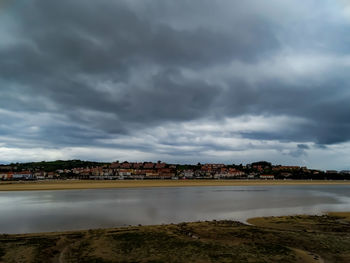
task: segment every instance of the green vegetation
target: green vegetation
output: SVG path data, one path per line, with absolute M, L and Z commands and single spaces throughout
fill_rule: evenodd
M 13 163 L 7 166 L 11 166 L 15 170 L 21 171 L 26 170 L 34 171 L 37 170 L 42 170 L 48 172 L 53 172 L 60 169 L 64 170 L 65 169 L 69 169 L 81 167 L 91 167 L 102 166 L 109 163 L 94 162 L 77 160 L 69 160 L 65 161 L 61 160 L 56 160 L 58 161 L 50 161 L 48 162 L 44 161 L 40 162 L 20 163 Z
M 182 164 L 184 165 L 178 164 L 176 168 L 178 171 L 191 170 L 196 170 L 200 169 L 200 166 L 196 165 L 194 165 Z
M 333 216 L 296 216 L 260 218 L 249 220 L 257 226 L 246 225 L 232 221 L 221 221 L 186 223 L 156 226 L 144 226 L 113 229 L 103 229 L 73 232 L 19 235 L 0 235 L 0 262 L 160 262 L 324 262 L 350 262 L 350 224 L 347 217 Z

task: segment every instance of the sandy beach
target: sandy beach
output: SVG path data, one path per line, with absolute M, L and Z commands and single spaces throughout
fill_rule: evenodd
M 340 185 L 338 184 L 346 185 L 350 185 L 350 181 L 333 181 L 299 180 L 225 180 L 127 180 L 107 181 L 85 180 L 57 180 L 58 181 L 10 182 L 0 182 L 0 191 L 26 191 L 49 190 L 97 189 L 112 188 L 127 188 L 150 187 L 176 187 L 211 186 L 243 186 L 276 185 Z

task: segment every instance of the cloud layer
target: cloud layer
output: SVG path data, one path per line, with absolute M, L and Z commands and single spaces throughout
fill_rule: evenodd
M 347 168 L 348 162 L 343 155 L 350 139 L 350 94 L 348 73 L 350 68 L 350 17 L 346 1 L 324 1 L 308 0 L 301 2 L 289 0 L 263 1 L 259 0 L 241 1 L 180 0 L 175 2 L 166 0 L 99 0 L 54 1 L 50 0 L 6 1 L 0 8 L 0 150 L 0 161 L 9 161 L 54 158 L 66 159 L 72 157 L 98 160 L 129 159 L 165 159 L 176 162 L 216 161 L 233 162 L 267 159 L 273 162 L 298 163 L 314 166 Z M 340 161 L 319 157 L 334 153 Z

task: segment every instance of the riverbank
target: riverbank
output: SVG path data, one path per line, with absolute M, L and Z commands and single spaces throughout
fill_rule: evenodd
M 152 226 L 141 226 L 56 233 L 50 233 L 15 235 L 0 235 L 0 262 L 142 262 L 301 262 L 350 262 L 350 224 L 349 213 L 332 214 L 322 216 L 299 216 L 271 217 L 252 219 L 256 225 L 247 225 L 232 221 L 216 221 L 187 223 Z
M 0 191 L 26 191 L 49 190 L 77 190 L 81 189 L 126 188 L 153 187 L 184 187 L 215 186 L 247 186 L 280 185 L 340 185 L 338 184 L 346 185 L 350 185 L 350 181 L 346 181 L 302 180 L 119 180 L 109 181 L 105 180 L 101 181 L 93 180 L 53 180 L 49 181 L 31 181 L 25 182 L 21 181 L 5 182 L 7 181 L 0 182 Z

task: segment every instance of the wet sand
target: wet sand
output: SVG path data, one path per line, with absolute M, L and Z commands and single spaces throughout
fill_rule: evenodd
M 346 185 L 350 185 L 350 181 L 301 180 L 117 180 L 113 181 L 103 180 L 99 181 L 93 180 L 52 180 L 50 181 L 12 182 L 0 182 L 0 191 L 26 191 L 49 190 L 58 190 L 99 189 L 122 188 L 157 187 L 179 187 L 212 186 L 244 186 L 285 185 L 340 185 L 338 184 Z

